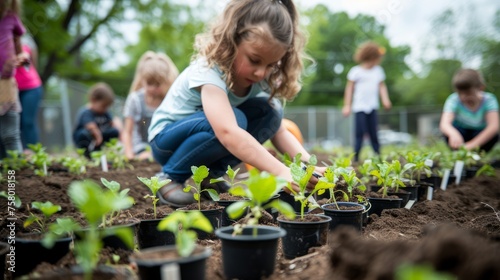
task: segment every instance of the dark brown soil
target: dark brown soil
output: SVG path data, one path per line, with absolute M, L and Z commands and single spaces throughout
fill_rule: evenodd
M 166 206 L 158 206 L 157 204 L 157 215 L 155 219 L 153 207 L 151 208 L 145 209 L 145 212 L 138 214 L 135 215 L 135 218 L 142 220 L 161 219 L 169 215 L 173 211 L 170 207 Z
M 333 205 L 329 205 L 325 206 L 326 209 L 339 210 L 362 210 L 365 209 L 361 206 L 344 206 L 344 205 L 337 207 L 336 205 L 332 204 Z
M 384 197 L 382 193 L 375 192 L 371 191 L 373 192 L 369 192 L 368 197 L 375 198 L 388 198 L 399 199 L 399 197 L 394 195 L 388 195 Z
M 221 207 L 214 203 L 204 203 L 202 202 L 200 206 L 201 208 L 201 210 L 212 210 L 223 209 L 223 207 Z M 196 203 L 194 203 L 178 209 L 179 210 L 198 210 L 198 204 Z
M 289 219 L 284 216 L 281 216 L 278 218 L 286 221 L 307 222 L 320 222 L 325 220 L 325 218 L 317 215 L 313 215 L 308 214 L 304 215 L 303 219 L 301 219 L 300 215 L 298 215 L 293 220 Z
M 219 199 L 225 201 L 235 201 L 244 200 L 245 198 L 238 196 L 233 196 L 228 193 L 223 193 L 219 194 Z
M 168 260 L 180 258 L 180 257 L 176 250 L 164 250 L 162 251 L 153 252 L 149 252 L 146 254 L 140 252 L 140 251 L 134 254 L 133 257 L 138 260 Z M 197 255 L 203 252 L 203 248 L 199 247 L 196 247 L 192 254 L 193 255 Z

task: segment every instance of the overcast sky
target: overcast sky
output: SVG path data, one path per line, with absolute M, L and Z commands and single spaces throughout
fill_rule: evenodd
M 435 54 L 432 50 L 424 49 L 424 45 L 433 29 L 431 22 L 433 18 L 450 8 L 459 14 L 465 15 L 462 23 L 468 20 L 477 21 L 478 24 L 484 26 L 484 32 L 491 32 L 491 24 L 496 10 L 500 9 L 500 0 L 494 0 L 383 0 L 295 0 L 295 3 L 301 8 L 310 8 L 318 4 L 324 4 L 333 12 L 337 12 L 344 11 L 353 16 L 359 13 L 373 15 L 380 22 L 386 26 L 386 34 L 389 38 L 392 45 L 409 45 L 413 51 L 408 59 L 413 66 L 418 68 L 414 61 L 420 58 L 425 57 L 429 59 L 435 58 Z M 214 3 L 209 7 L 213 7 L 215 11 L 221 11 L 229 0 L 173 0 L 174 2 L 195 5 L 201 1 L 209 4 Z M 127 30 L 128 41 L 132 42 L 137 41 L 137 36 L 140 26 L 135 26 L 126 25 L 122 27 Z M 126 63 L 126 59 L 122 56 L 118 63 Z M 456 28 L 464 30 L 467 27 L 463 25 Z M 469 66 L 474 67 L 478 67 L 472 61 Z M 472 20 L 470 15 L 475 15 Z M 137 32 L 133 32 L 135 28 Z

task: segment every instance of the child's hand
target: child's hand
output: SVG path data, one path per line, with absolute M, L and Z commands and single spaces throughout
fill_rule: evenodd
M 125 155 L 128 160 L 132 160 L 136 157 L 135 156 L 133 152 L 134 151 L 129 150 L 125 152 Z
M 30 54 L 26 52 L 21 52 L 21 53 L 17 55 L 16 60 L 16 67 L 18 67 L 22 65 L 24 63 L 29 62 Z
M 350 106 L 344 106 L 342 109 L 342 113 L 344 117 L 348 117 L 351 113 L 351 109 Z
M 102 134 L 99 132 L 100 133 L 96 133 L 95 138 L 96 146 L 100 146 L 102 144 L 103 140 Z
M 390 100 L 386 100 L 383 102 L 383 106 L 385 110 L 390 110 L 392 108 L 392 104 Z
M 464 140 L 462 136 L 458 133 L 450 135 L 448 140 L 449 146 L 453 149 L 458 149 L 464 144 Z

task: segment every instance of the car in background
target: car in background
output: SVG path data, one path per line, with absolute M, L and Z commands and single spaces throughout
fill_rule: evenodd
M 379 143 L 382 145 L 406 145 L 411 143 L 413 139 L 411 135 L 407 133 L 403 132 L 397 132 L 392 130 L 384 129 L 383 130 L 379 130 L 378 133 Z

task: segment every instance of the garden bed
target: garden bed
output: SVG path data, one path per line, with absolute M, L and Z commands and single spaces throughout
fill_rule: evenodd
M 482 177 L 463 182 L 460 186 L 450 186 L 447 191 L 436 190 L 433 201 L 419 201 L 410 209 L 395 209 L 385 210 L 381 217 L 372 215 L 371 220 L 360 236 L 339 231 L 330 236 L 331 246 L 311 249 L 310 254 L 291 260 L 284 259 L 280 247 L 275 272 L 269 279 L 324 279 L 364 279 L 369 275 L 374 278 L 378 275 L 386 275 L 388 269 L 380 271 L 380 264 L 385 262 L 390 271 L 404 260 L 421 262 L 428 261 L 437 267 L 447 260 L 460 264 L 473 263 L 475 268 L 467 271 L 479 276 L 482 270 L 498 273 L 498 268 L 489 266 L 492 261 L 500 262 L 500 221 L 492 209 L 482 203 L 486 203 L 496 209 L 500 209 L 500 174 L 497 169 L 497 178 Z M 143 197 L 151 192 L 136 177 L 150 177 L 161 170 L 159 165 L 147 162 L 133 162 L 133 170 L 103 172 L 97 168 L 89 168 L 85 175 L 73 175 L 63 171 L 53 172 L 47 177 L 37 177 L 29 168 L 16 173 L 17 184 L 16 191 L 23 204 L 17 211 L 17 231 L 28 232 L 21 224 L 29 214 L 25 204 L 35 201 L 50 201 L 61 206 L 62 210 L 54 215 L 53 219 L 70 215 L 78 221 L 84 221 L 71 204 L 67 195 L 67 188 L 72 181 L 89 178 L 99 182 L 101 177 L 119 182 L 123 188 L 130 188 L 129 194 L 135 199 L 136 205 L 123 214 L 130 218 L 142 215 L 151 209 L 151 203 Z M 206 279 L 223 279 L 220 241 L 216 239 L 198 241 L 203 245 L 211 247 L 213 251 L 212 256 L 208 259 Z M 0 206 L 1 217 L 0 238 L 7 236 L 7 211 L 6 202 L 4 199 Z M 120 258 L 119 263 L 127 263 L 127 252 L 119 252 Z M 457 254 L 467 255 L 468 251 L 474 258 L 473 262 L 468 256 L 461 259 L 452 259 Z M 60 262 L 62 266 L 74 263 L 69 255 Z M 162 212 L 168 213 L 173 210 L 166 206 L 158 206 Z M 364 257 L 355 258 L 351 255 L 356 251 Z M 434 248 L 433 252 L 423 253 L 424 248 Z M 440 228 L 440 224 L 453 224 L 445 229 Z M 468 231 L 463 234 L 459 233 L 457 227 Z M 335 266 L 336 272 L 332 273 L 328 267 Z M 115 253 L 106 252 L 107 259 Z M 6 185 L 2 184 L 1 190 L 6 190 Z M 454 254 L 443 254 L 448 251 Z M 374 257 L 372 262 L 368 256 Z M 42 266 L 42 270 L 48 267 Z

